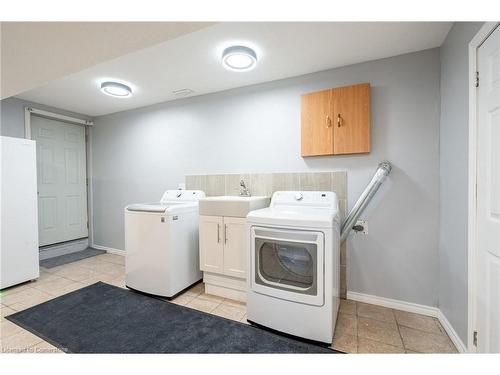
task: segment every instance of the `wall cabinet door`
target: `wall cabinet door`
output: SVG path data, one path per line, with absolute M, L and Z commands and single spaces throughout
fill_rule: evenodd
M 333 136 L 333 155 L 360 153 L 366 153 L 370 152 L 370 84 L 360 84 L 334 89 L 332 94 L 333 100 L 334 119 Z
M 325 90 L 303 95 L 301 99 L 301 156 L 310 156 L 333 155 L 333 147 L 332 90 Z
M 246 278 L 247 260 L 247 243 L 246 226 L 246 219 L 240 218 L 224 217 L 224 274 L 230 276 L 241 278 Z
M 200 259 L 200 270 L 208 272 L 223 273 L 224 256 L 223 241 L 223 218 L 218 216 L 200 216 L 199 227 L 199 237 Z
M 302 157 L 311 156 L 349 154 L 370 152 L 370 83 L 355 85 L 320 91 L 303 95 L 301 101 L 301 153 Z

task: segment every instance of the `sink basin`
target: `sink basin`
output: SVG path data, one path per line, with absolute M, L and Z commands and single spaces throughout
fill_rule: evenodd
M 268 207 L 270 202 L 270 197 L 264 196 L 252 196 L 248 197 L 242 196 L 218 196 L 214 197 L 207 197 L 199 200 L 199 215 L 218 216 L 225 216 L 245 218 L 249 212 L 258 209 Z

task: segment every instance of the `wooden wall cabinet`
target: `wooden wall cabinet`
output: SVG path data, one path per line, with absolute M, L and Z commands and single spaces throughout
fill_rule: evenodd
M 370 152 L 370 83 L 364 83 L 355 85 L 331 89 L 305 94 L 301 97 L 301 153 L 303 157 L 312 156 L 366 153 Z

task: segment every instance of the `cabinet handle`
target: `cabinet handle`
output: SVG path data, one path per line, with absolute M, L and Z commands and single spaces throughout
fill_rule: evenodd
M 224 243 L 227 243 L 227 224 L 225 224 L 224 227 Z
M 342 126 L 342 118 L 340 112 L 337 117 L 337 126 L 340 127 Z
M 326 118 L 326 128 L 330 128 L 332 124 L 331 125 L 331 120 L 329 115 L 327 115 Z
M 218 222 L 217 227 L 217 243 L 220 243 L 220 225 Z

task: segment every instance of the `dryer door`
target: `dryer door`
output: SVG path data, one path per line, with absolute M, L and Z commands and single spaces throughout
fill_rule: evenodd
M 251 287 L 255 292 L 300 303 L 320 306 L 324 304 L 324 236 L 321 232 L 286 230 L 272 228 L 252 227 L 251 232 L 252 250 Z

